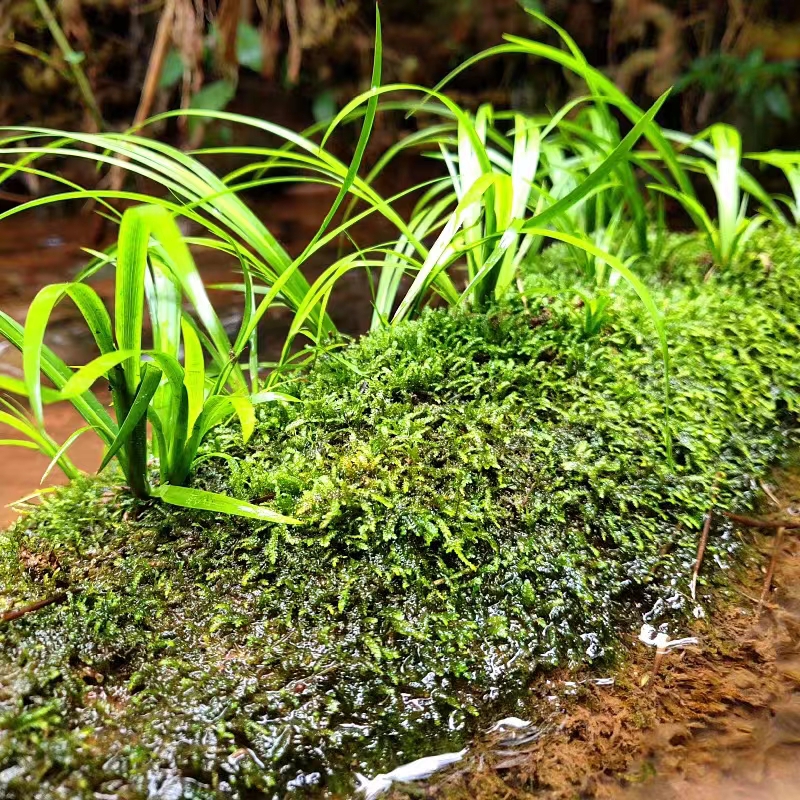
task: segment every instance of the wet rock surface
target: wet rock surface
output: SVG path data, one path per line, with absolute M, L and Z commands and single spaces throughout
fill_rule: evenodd
M 238 470 L 202 468 L 195 477 L 203 486 L 287 508 L 302 507 L 308 524 L 297 532 L 260 529 L 217 517 L 169 514 L 157 504 L 137 508 L 109 477 L 78 482 L 50 499 L 0 539 L 0 603 L 21 613 L 0 627 L 0 774 L 8 797 L 243 798 L 287 795 L 351 796 L 357 770 L 373 776 L 423 755 L 456 751 L 500 715 L 534 713 L 525 704 L 539 667 L 549 666 L 544 696 L 559 709 L 558 720 L 538 712 L 535 739 L 504 736 L 497 773 L 523 774 L 514 790 L 591 791 L 590 771 L 636 770 L 626 731 L 678 720 L 675 685 L 659 694 L 656 679 L 674 670 L 673 652 L 643 688 L 652 661 L 643 659 L 629 681 L 618 675 L 619 701 L 594 675 L 552 670 L 559 664 L 589 660 L 609 678 L 611 644 L 620 631 L 638 632 L 638 616 L 662 602 L 652 621 L 687 625 L 685 587 L 674 605 L 668 601 L 687 582 L 703 517 L 715 496 L 747 505 L 758 489 L 752 479 L 782 452 L 796 372 L 791 369 L 795 332 L 774 316 L 793 309 L 796 254 L 792 246 L 767 277 L 756 258 L 712 290 L 726 294 L 691 297 L 673 323 L 687 338 L 676 346 L 677 427 L 678 477 L 664 465 L 660 366 L 635 314 L 614 320 L 602 341 L 586 342 L 569 303 L 544 300 L 546 309 L 499 311 L 489 318 L 427 314 L 422 320 L 348 351 L 359 374 L 326 361 L 304 387 L 303 417 L 298 410 L 264 412 L 256 441 L 244 448 L 235 430 L 222 428 L 211 445 L 236 455 Z M 731 525 L 721 520 L 713 533 L 701 582 L 703 598 L 742 547 Z M 585 748 L 587 768 L 578 784 L 577 755 L 562 761 L 558 733 Z M 554 743 L 535 776 L 523 777 L 537 757 L 528 745 Z M 706 622 L 696 622 L 691 633 L 727 652 Z M 741 296 L 742 282 L 763 281 L 765 295 Z M 664 705 L 636 707 L 635 691 Z M 561 712 L 578 698 L 573 727 Z M 431 523 L 456 508 L 444 529 Z M 486 792 L 508 792 L 495 782 Z M 604 702 L 614 714 L 598 716 Z

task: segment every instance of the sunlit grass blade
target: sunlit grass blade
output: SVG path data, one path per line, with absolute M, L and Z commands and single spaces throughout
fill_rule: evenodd
M 34 417 L 41 425 L 43 418 L 42 388 L 41 379 L 44 337 L 52 310 L 61 299 L 68 296 L 77 304 L 102 354 L 107 353 L 114 347 L 109 316 L 98 295 L 90 288 L 82 284 L 64 284 L 49 285 L 40 290 L 34 298 L 29 308 L 23 333 L 22 351 L 25 387 Z
M 78 438 L 85 433 L 94 430 L 89 426 L 82 426 L 73 432 L 57 450 L 41 477 L 40 486 L 45 482 L 55 467 L 61 463 L 62 472 L 64 471 L 63 462 L 67 451 Z M 69 478 L 69 473 L 65 471 L 65 473 Z
M 7 375 L 0 375 L 0 391 L 4 391 L 13 394 L 28 397 L 28 392 L 24 381 Z M 60 401 L 61 397 L 57 391 L 43 385 L 40 390 L 42 403 L 45 405 Z
M 736 129 L 728 125 L 718 124 L 711 127 L 709 135 L 716 154 L 716 168 L 713 172 L 709 171 L 709 177 L 713 185 L 717 199 L 720 256 L 722 264 L 727 265 L 733 255 L 740 208 L 740 190 L 738 176 L 741 158 L 741 137 Z
M 34 447 L 44 454 L 57 462 L 66 476 L 71 479 L 79 474 L 77 469 L 64 453 L 60 453 L 58 445 L 45 431 L 31 422 L 20 408 L 5 399 L 0 398 L 0 404 L 8 410 L 4 411 L 0 410 L 0 423 L 9 427 L 26 437 Z M 15 443 L 11 446 L 18 446 L 27 447 L 27 445 L 16 444 L 17 440 L 8 440 Z
M 27 449 L 40 450 L 39 446 L 31 440 L 7 439 L 0 439 L 0 446 L 15 446 Z
M 285 393 L 268 390 L 264 390 L 253 395 L 249 398 L 251 403 L 255 405 L 257 404 L 276 401 L 280 402 L 293 403 L 300 402 L 299 398 L 293 396 Z
M 118 429 L 116 424 L 99 401 L 89 392 L 77 397 L 71 398 L 71 403 L 87 423 L 95 429 L 108 445 L 113 441 Z M 57 390 L 62 390 L 74 372 L 44 344 L 41 348 L 41 367 L 43 372 L 54 384 Z M 4 312 L 0 311 L 0 334 L 22 353 L 24 343 L 24 328 Z
M 224 495 L 202 490 L 166 484 L 152 490 L 153 495 L 160 498 L 169 504 L 190 509 L 245 517 L 269 523 L 292 525 L 301 524 L 300 520 L 280 514 L 264 506 L 257 505 L 243 501 Z

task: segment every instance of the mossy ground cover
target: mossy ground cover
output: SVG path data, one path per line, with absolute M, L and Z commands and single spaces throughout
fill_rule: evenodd
M 353 767 L 372 771 L 461 744 L 478 711 L 512 702 L 537 669 L 564 663 L 609 663 L 617 637 L 634 629 L 656 605 L 655 621 L 692 610 L 687 589 L 705 511 L 748 505 L 759 475 L 789 450 L 800 385 L 800 333 L 794 324 L 800 287 L 800 241 L 774 230 L 758 236 L 734 267 L 708 275 L 701 246 L 689 239 L 656 266 L 638 268 L 666 313 L 672 358 L 671 407 L 675 468 L 666 463 L 662 367 L 652 324 L 636 298 L 622 286 L 600 334 L 586 337 L 574 296 L 560 290 L 582 280 L 562 247 L 550 248 L 525 276 L 526 302 L 514 296 L 488 313 L 428 311 L 419 320 L 368 336 L 334 356 L 321 357 L 303 380 L 300 403 L 263 409 L 256 434 L 245 446 L 235 428 L 220 429 L 209 441 L 193 485 L 268 504 L 305 520 L 301 527 L 281 527 L 133 502 L 106 477 L 80 480 L 50 496 L 0 539 L 0 596 L 7 607 L 65 591 L 67 600 L 0 626 L 0 797 L 255 797 L 315 786 L 349 793 Z M 724 522 L 717 523 L 706 555 L 701 596 L 731 562 L 737 539 Z

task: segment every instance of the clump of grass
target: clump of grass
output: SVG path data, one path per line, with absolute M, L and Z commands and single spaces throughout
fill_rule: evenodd
M 763 214 L 748 215 L 751 196 L 761 202 L 775 220 L 777 210 L 774 201 L 742 167 L 741 137 L 734 127 L 723 124 L 715 124 L 695 138 L 671 134 L 672 138 L 699 152 L 699 156 L 681 154 L 680 161 L 688 170 L 704 175 L 713 188 L 716 204 L 716 220 L 708 213 L 694 192 L 683 191 L 661 184 L 649 184 L 649 189 L 667 194 L 683 206 L 699 230 L 705 234 L 708 246 L 715 264 L 723 268 L 730 265 L 735 255 L 740 252 L 754 232 L 769 219 Z
M 428 188 L 408 224 L 372 188 L 373 180 L 397 152 L 394 147 L 365 181 L 357 176 L 382 95 L 415 87 L 381 87 L 381 39 L 378 19 L 372 88 L 346 106 L 327 129 L 321 144 L 257 119 L 216 114 L 281 136 L 284 147 L 205 150 L 203 156 L 232 152 L 262 158 L 220 180 L 195 157 L 130 133 L 68 135 L 35 127 L 15 132 L 0 144 L 0 153 L 17 157 L 0 175 L 0 182 L 20 172 L 45 174 L 34 165 L 48 154 L 84 158 L 151 179 L 171 193 L 175 200 L 122 191 L 85 191 L 66 182 L 69 191 L 32 201 L 1 216 L 64 200 L 94 199 L 113 215 L 109 200 L 146 201 L 146 205 L 122 214 L 119 244 L 97 258 L 73 284 L 46 287 L 33 302 L 24 331 L 7 316 L 0 317 L 0 333 L 23 351 L 27 389 L 34 414 L 33 439 L 49 452 L 53 449 L 42 431 L 41 368 L 108 446 L 103 466 L 116 459 L 135 497 L 159 496 L 168 501 L 266 517 L 271 511 L 198 494 L 185 487 L 201 440 L 232 411 L 239 415 L 245 432 L 251 431 L 254 400 L 277 398 L 276 386 L 288 371 L 292 341 L 301 333 L 321 347 L 336 332 L 325 310 L 333 286 L 346 270 L 381 267 L 375 306 L 375 321 L 395 324 L 416 314 L 434 291 L 453 304 L 469 303 L 480 309 L 502 297 L 514 283 L 523 256 L 548 238 L 565 241 L 590 264 L 606 264 L 633 286 L 643 302 L 660 339 L 665 376 L 664 406 L 668 407 L 668 351 L 661 315 L 645 286 L 622 260 L 605 251 L 580 228 L 582 204 L 592 201 L 598 228 L 609 231 L 601 208 L 619 195 L 631 201 L 632 174 L 628 158 L 641 134 L 654 131 L 653 120 L 663 97 L 622 138 L 601 97 L 577 153 L 590 165 L 566 183 L 549 176 L 555 195 L 538 185 L 542 126 L 515 114 L 511 149 L 494 127 L 492 109 L 484 106 L 474 117 L 437 92 L 437 101 L 455 121 L 453 150 L 447 128 L 421 138 L 437 143 L 449 176 Z M 308 179 L 337 186 L 337 195 L 319 230 L 297 258 L 292 260 L 236 192 L 277 181 L 271 174 L 289 165 Z M 235 341 L 229 342 L 205 295 L 186 244 L 213 248 L 238 256 L 244 278 L 245 321 Z M 42 347 L 49 310 L 66 295 L 78 304 L 102 355 L 75 374 Z M 378 212 L 398 226 L 397 242 L 371 251 L 355 250 L 334 264 L 310 287 L 300 267 L 318 248 L 349 231 L 358 218 Z M 294 315 L 281 360 L 259 392 L 259 365 L 254 343 L 258 324 L 277 301 L 290 306 Z M 327 154 L 324 145 L 331 133 L 358 109 L 365 121 L 349 167 Z M 116 263 L 118 281 L 115 329 L 87 280 L 103 264 Z M 600 267 L 593 269 L 601 296 L 589 298 L 585 332 L 596 332 L 608 304 Z M 88 392 L 93 381 L 108 377 L 116 410 L 116 423 Z M 367 208 L 329 231 L 337 211 L 349 194 Z M 140 349 L 145 296 L 157 341 L 151 352 Z M 172 219 L 178 215 L 202 226 L 209 235 L 183 240 Z M 148 474 L 148 424 L 160 474 L 160 487 L 152 488 Z M 181 317 L 179 303 L 184 296 L 192 303 L 206 331 L 195 330 L 190 316 Z M 71 477 L 76 473 L 66 455 L 74 435 L 52 457 Z M 246 386 L 237 362 L 249 346 L 251 386 Z M 468 283 L 460 292 L 451 274 L 466 259 Z M 212 359 L 218 374 L 206 387 L 204 356 Z M 410 288 L 397 298 L 403 272 L 414 274 Z M 549 132 L 557 128 L 568 108 L 548 124 Z M 670 429 L 665 423 L 664 436 L 670 458 Z M 186 353 L 183 366 L 175 358 L 182 345 Z M 157 248 L 149 246 L 150 233 L 158 234 Z M 561 145 L 548 143 L 546 153 L 553 154 Z M 638 222 L 642 205 L 633 209 Z M 430 248 L 423 241 L 435 234 Z
M 287 523 L 294 521 L 265 508 L 185 486 L 201 443 L 212 428 L 237 414 L 246 440 L 255 426 L 254 404 L 260 400 L 256 374 L 251 388 L 230 355 L 233 346 L 210 303 L 191 256 L 171 216 L 161 206 L 141 206 L 124 212 L 116 252 L 116 291 L 113 323 L 97 293 L 82 281 L 46 286 L 32 301 L 24 327 L 0 311 L 0 333 L 22 352 L 26 389 L 35 422 L 30 423 L 19 413 L 14 418 L 5 411 L 2 419 L 27 436 L 26 440 L 47 454 L 73 479 L 78 474 L 64 453 L 78 433 L 93 429 L 107 445 L 101 470 L 115 458 L 131 493 L 139 499 L 157 496 L 169 503 Z M 52 308 L 67 296 L 78 306 L 101 355 L 74 372 L 43 344 Z M 58 449 L 44 431 L 42 372 L 56 385 L 58 399 L 69 399 L 87 424 Z M 110 387 L 116 419 L 111 416 L 92 393 L 92 384 L 105 375 Z M 142 334 L 146 310 L 153 328 L 154 347 L 143 349 Z M 149 453 L 158 457 L 160 486 L 151 487 Z M 204 332 L 183 309 L 184 298 L 190 300 L 204 327 Z M 205 359 L 209 354 L 217 374 L 206 375 Z M 153 437 L 148 439 L 147 422 L 152 425 Z

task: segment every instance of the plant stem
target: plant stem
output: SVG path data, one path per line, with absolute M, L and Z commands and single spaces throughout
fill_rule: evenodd
M 92 117 L 98 131 L 103 130 L 103 122 L 101 113 L 88 80 L 79 63 L 80 55 L 73 50 L 67 38 L 53 13 L 45 0 L 35 0 L 36 5 L 42 17 L 47 25 L 54 40 L 61 51 L 69 67 L 75 82 L 82 96 L 85 105 Z

